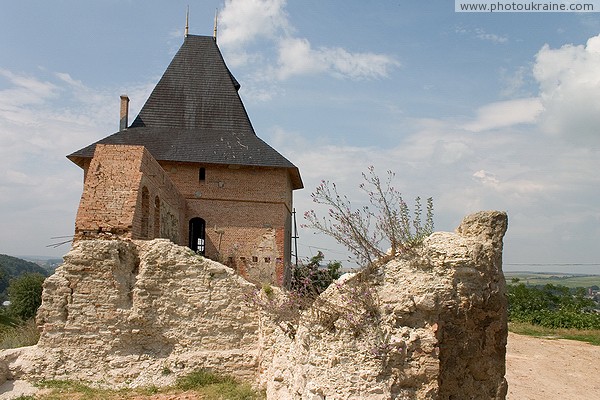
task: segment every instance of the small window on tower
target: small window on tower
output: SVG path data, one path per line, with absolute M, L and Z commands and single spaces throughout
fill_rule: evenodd
M 201 167 L 199 170 L 199 181 L 205 181 L 206 177 L 206 171 L 204 167 Z

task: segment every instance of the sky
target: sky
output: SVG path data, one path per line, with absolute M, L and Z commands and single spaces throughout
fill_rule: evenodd
M 368 201 L 360 191 L 361 175 L 371 165 L 382 177 L 388 169 L 395 172 L 394 185 L 410 205 L 416 196 L 434 198 L 435 230 L 453 231 L 465 215 L 481 210 L 506 210 L 510 223 L 504 244 L 505 269 L 520 269 L 520 264 L 569 264 L 559 269 L 574 272 L 600 271 L 600 13 L 456 13 L 452 1 L 251 0 L 143 1 L 22 0 L 2 2 L 0 17 L 0 254 L 62 256 L 70 246 L 49 247 L 72 234 L 83 181 L 82 170 L 64 156 L 119 130 L 119 94 L 130 96 L 130 114 L 136 115 L 183 41 L 186 8 L 189 4 L 190 34 L 212 35 L 214 18 L 218 9 L 218 44 L 228 66 L 241 85 L 240 94 L 257 134 L 299 167 L 306 188 L 294 192 L 298 226 L 304 224 L 303 213 L 311 209 L 323 212 L 309 196 L 322 180 L 335 182 L 357 207 Z M 322 250 L 327 259 L 346 260 L 345 250 L 330 239 L 300 227 L 297 253 L 307 258 Z

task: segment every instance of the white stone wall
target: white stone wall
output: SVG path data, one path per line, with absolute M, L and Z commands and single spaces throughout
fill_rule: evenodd
M 260 378 L 270 399 L 504 399 L 506 395 L 505 366 L 505 350 L 507 333 L 505 284 L 501 268 L 502 238 L 508 225 L 505 213 L 489 212 L 467 217 L 455 233 L 434 233 L 416 253 L 398 257 L 373 273 L 357 275 L 338 285 L 332 285 L 302 317 L 294 339 L 280 333 L 270 348 L 262 348 L 261 361 L 265 367 Z M 370 321 L 361 331 L 351 324 L 362 316 L 367 315 L 371 314 Z M 278 333 L 278 328 L 264 324 L 266 337 Z
M 190 250 L 163 239 L 148 241 L 110 240 L 84 240 L 77 242 L 61 267 L 44 284 L 43 303 L 37 316 L 42 333 L 39 345 L 0 353 L 0 375 L 8 379 L 79 379 L 107 386 L 167 385 L 177 376 L 199 368 L 210 368 L 266 388 L 268 399 L 505 399 L 507 388 L 504 376 L 507 329 L 505 284 L 502 272 L 502 239 L 507 227 L 506 213 L 484 212 L 467 217 L 455 233 L 434 232 L 415 253 L 401 255 L 374 271 L 346 278 L 328 288 L 309 309 L 304 310 L 292 333 L 285 334 L 271 317 L 248 300 L 256 288 L 227 267 L 193 254 Z
M 170 383 L 177 375 L 199 368 L 209 368 L 249 381 L 255 381 L 258 343 L 258 313 L 246 300 L 255 288 L 227 267 L 194 254 L 187 248 L 175 245 L 164 238 L 150 241 L 93 240 L 79 241 L 65 258 L 65 263 L 44 283 L 43 302 L 36 318 L 43 332 L 36 349 L 23 359 L 23 367 L 13 368 L 13 375 L 23 374 L 35 378 L 79 379 L 125 385 Z

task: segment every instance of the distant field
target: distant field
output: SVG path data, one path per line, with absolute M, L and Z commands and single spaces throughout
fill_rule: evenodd
M 588 287 L 596 285 L 600 287 L 600 275 L 595 275 L 573 274 L 550 272 L 548 273 L 540 272 L 514 271 L 506 271 L 504 273 L 507 283 L 511 283 L 512 279 L 517 278 L 523 283 L 530 285 L 545 285 L 547 284 L 560 285 L 572 288 L 581 287 Z

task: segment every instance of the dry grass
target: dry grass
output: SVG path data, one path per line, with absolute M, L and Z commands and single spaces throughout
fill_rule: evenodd
M 21 400 L 33 399 L 38 400 L 120 400 L 128 399 L 139 400 L 264 400 L 264 395 L 252 389 L 249 385 L 237 382 L 233 378 L 212 373 L 208 371 L 200 370 L 180 378 L 174 387 L 158 388 L 153 386 L 144 388 L 113 390 L 93 388 L 82 383 L 71 381 L 60 381 L 56 380 L 42 381 L 38 385 L 42 390 L 34 397 L 22 397 Z
M 35 321 L 32 319 L 21 324 L 9 325 L 2 325 L 0 328 L 0 349 L 6 349 L 15 348 L 34 345 L 39 341 L 40 334 Z
M 582 330 L 558 328 L 550 328 L 519 322 L 509 322 L 509 330 L 514 333 L 519 334 L 538 337 L 561 339 L 567 339 L 581 341 L 596 345 L 600 345 L 600 330 Z

